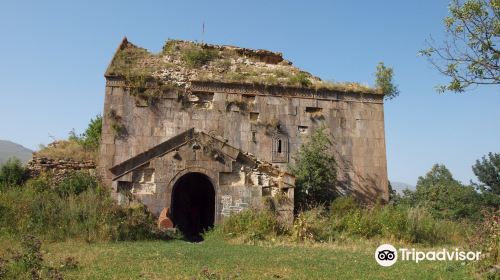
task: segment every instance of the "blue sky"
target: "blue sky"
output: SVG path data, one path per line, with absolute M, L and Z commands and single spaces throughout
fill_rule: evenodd
M 72 128 L 82 133 L 91 118 L 103 110 L 104 81 L 103 73 L 122 37 L 127 36 L 130 41 L 153 51 L 159 51 L 167 38 L 201 40 L 202 21 L 206 27 L 204 40 L 210 43 L 227 44 L 280 51 L 296 65 L 322 78 L 337 81 L 354 81 L 373 85 L 376 64 L 381 61 L 394 68 L 401 95 L 385 104 L 386 135 L 389 179 L 414 184 L 419 176 L 425 174 L 434 163 L 444 163 L 460 181 L 467 182 L 475 177 L 470 169 L 476 159 L 489 152 L 500 152 L 500 88 L 496 86 L 478 88 L 464 94 L 437 94 L 434 86 L 447 81 L 416 53 L 425 46 L 425 40 L 431 35 L 438 41 L 444 34 L 442 19 L 447 13 L 448 1 L 425 0 L 417 1 L 233 1 L 5 1 L 0 2 L 0 138 L 14 141 L 32 149 L 52 141 L 51 137 L 64 139 Z

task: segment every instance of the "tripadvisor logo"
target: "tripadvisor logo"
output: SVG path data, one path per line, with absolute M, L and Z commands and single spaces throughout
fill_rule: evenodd
M 375 258 L 378 264 L 385 267 L 392 266 L 397 260 L 397 251 L 395 247 L 389 244 L 383 244 L 378 247 L 375 252 Z
M 398 250 L 390 244 L 383 244 L 378 247 L 375 252 L 375 259 L 379 265 L 386 267 L 391 266 L 398 260 L 398 256 L 401 261 L 413 261 L 417 263 L 424 260 L 433 261 L 476 261 L 480 259 L 481 252 L 471 252 L 459 251 L 459 249 L 451 250 L 444 249 L 436 251 L 419 251 L 415 249 L 400 248 Z

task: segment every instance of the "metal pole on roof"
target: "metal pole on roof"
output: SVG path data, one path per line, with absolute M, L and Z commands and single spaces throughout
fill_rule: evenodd
M 203 44 L 204 43 L 204 39 L 205 27 L 205 21 L 203 21 L 202 26 L 202 34 L 201 43 Z

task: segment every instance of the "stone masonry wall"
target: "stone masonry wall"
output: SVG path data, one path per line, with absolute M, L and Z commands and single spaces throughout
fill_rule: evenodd
M 108 169 L 160 143 L 193 127 L 200 129 L 211 135 L 222 137 L 231 145 L 283 170 L 293 161 L 293 154 L 298 151 L 306 136 L 321 126 L 326 126 L 333 136 L 335 153 L 339 166 L 340 191 L 346 194 L 351 193 L 366 201 L 374 201 L 379 198 L 388 200 L 386 157 L 384 127 L 383 97 L 371 94 L 324 92 L 318 92 L 297 88 L 269 88 L 235 85 L 193 82 L 190 90 L 186 92 L 171 90 L 154 103 L 132 96 L 122 81 L 108 77 L 104 108 L 102 138 L 100 154 L 99 171 L 110 186 L 112 175 Z
M 67 176 L 71 173 L 75 171 L 84 171 L 88 172 L 92 174 L 95 173 L 96 165 L 94 161 L 78 161 L 66 159 L 54 159 L 43 157 L 38 157 L 34 155 L 32 159 L 28 163 L 27 167 L 30 175 L 30 177 L 36 177 L 43 173 L 50 174 L 53 178 L 55 182 L 59 182 L 63 180 Z

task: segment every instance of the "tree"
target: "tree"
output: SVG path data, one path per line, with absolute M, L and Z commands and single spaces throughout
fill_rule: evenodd
M 95 118 L 91 119 L 89 124 L 87 128 L 83 134 L 77 135 L 74 130 L 70 132 L 69 141 L 75 141 L 79 143 L 86 149 L 92 151 L 96 151 L 99 146 L 101 138 L 102 124 L 102 116 L 98 114 Z
M 294 165 L 289 166 L 289 170 L 296 176 L 295 201 L 295 205 L 297 209 L 303 209 L 323 203 L 330 203 L 336 197 L 336 193 L 335 189 L 337 176 L 336 171 L 336 162 L 333 155 L 329 153 L 332 149 L 332 143 L 329 138 L 325 127 L 321 127 L 308 137 L 298 152 L 293 158 L 296 161 Z
M 456 219 L 461 218 L 479 218 L 482 203 L 480 194 L 476 192 L 472 186 L 464 186 L 458 181 L 454 179 L 450 171 L 443 164 L 435 164 L 429 172 L 424 176 L 419 177 L 417 183 L 413 199 L 417 206 L 427 207 L 435 217 Z
M 83 146 L 88 149 L 92 150 L 96 150 L 99 146 L 101 140 L 102 122 L 102 117 L 101 115 L 97 115 L 94 120 L 92 118 L 86 130 L 82 135 L 83 141 Z
M 376 87 L 380 92 L 384 94 L 384 98 L 387 100 L 393 99 L 399 95 L 399 90 L 395 84 L 394 86 L 393 79 L 393 69 L 390 67 L 386 67 L 382 61 L 377 65 L 376 74 Z
M 497 195 L 500 195 L 500 154 L 489 152 L 488 157 L 484 156 L 480 159 L 482 160 L 477 160 L 475 165 L 472 166 L 473 172 L 478 178 L 481 183 L 480 188 L 482 190 L 488 191 Z
M 462 92 L 473 85 L 500 85 L 500 50 L 498 46 L 500 35 L 500 0 L 453 0 L 449 8 L 450 15 L 444 19 L 446 31 L 446 38 L 441 46 L 435 46 L 434 41 L 428 42 L 428 48 L 419 52 L 420 54 L 426 56 L 431 64 L 442 74 L 452 79 L 447 85 L 438 86 L 438 92 L 450 91 L 455 92 Z
M 25 167 L 21 163 L 19 159 L 15 158 L 9 158 L 5 164 L 1 166 L 0 171 L 0 187 L 20 185 L 25 182 L 28 178 L 28 173 Z

